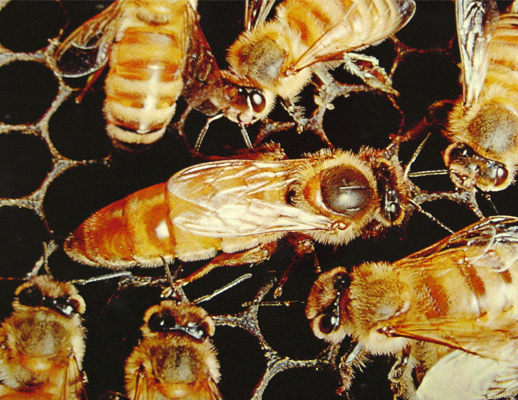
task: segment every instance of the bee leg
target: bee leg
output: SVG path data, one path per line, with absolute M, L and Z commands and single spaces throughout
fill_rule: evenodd
M 295 248 L 295 255 L 290 264 L 281 277 L 274 292 L 274 298 L 281 297 L 283 288 L 287 281 L 291 273 L 304 257 L 309 254 L 312 254 L 314 258 L 313 260 L 316 273 L 321 272 L 312 239 L 306 235 L 298 234 L 290 234 L 287 238 L 289 243 Z
M 250 249 L 239 253 L 222 253 L 217 256 L 210 262 L 187 277 L 177 280 L 174 284 L 182 286 L 192 282 L 202 277 L 215 268 L 223 266 L 227 267 L 240 266 L 246 264 L 255 264 L 260 263 L 268 259 L 277 247 L 277 242 L 273 241 Z
M 91 75 L 88 77 L 86 85 L 79 93 L 76 97 L 75 101 L 78 105 L 82 100 L 86 94 L 90 89 L 95 81 L 99 78 L 99 76 L 103 73 L 104 69 L 108 64 L 106 64 L 100 68 Z
M 403 351 L 391 369 L 388 376 L 391 383 L 391 389 L 394 396 L 394 400 L 412 399 L 416 398 L 416 390 L 411 376 L 412 368 L 410 364 L 410 358 L 411 346 L 407 346 Z
M 393 95 L 397 95 L 397 92 L 391 87 L 392 83 L 391 79 L 383 68 L 379 66 L 379 61 L 374 57 L 362 54 L 346 53 L 343 58 L 344 66 L 350 73 L 359 77 L 369 86 L 375 89 L 379 89 Z

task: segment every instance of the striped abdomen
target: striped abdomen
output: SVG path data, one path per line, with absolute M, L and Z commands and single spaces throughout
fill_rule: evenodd
M 113 140 L 126 143 L 147 144 L 154 142 L 162 136 L 175 111 L 175 103 L 183 88 L 182 75 L 186 50 L 186 10 L 188 6 L 186 1 L 178 1 L 172 8 L 167 23 L 155 24 L 141 20 L 136 16 L 130 19 L 119 40 L 113 44 L 110 56 L 109 70 L 105 85 L 106 99 L 104 105 L 104 111 L 107 122 L 107 132 Z

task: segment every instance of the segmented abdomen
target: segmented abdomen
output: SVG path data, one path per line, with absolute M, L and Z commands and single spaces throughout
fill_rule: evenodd
M 107 122 L 107 131 L 111 138 L 119 142 L 148 144 L 158 140 L 163 134 L 175 111 L 175 103 L 183 88 L 182 74 L 186 49 L 183 38 L 185 26 L 183 14 L 178 17 L 172 17 L 170 23 L 156 28 L 149 26 L 131 26 L 126 28 L 120 41 L 114 44 L 110 57 L 110 68 L 105 85 L 106 99 L 104 105 L 104 111 Z

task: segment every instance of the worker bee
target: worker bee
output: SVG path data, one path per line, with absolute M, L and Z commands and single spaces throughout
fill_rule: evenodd
M 96 212 L 78 227 L 65 241 L 64 249 L 73 260 L 89 265 L 120 269 L 137 265 L 152 267 L 160 266 L 177 258 L 184 261 L 213 260 L 188 279 L 196 279 L 218 266 L 230 266 L 261 262 L 267 260 L 273 252 L 279 239 L 291 235 L 304 239 L 295 243 L 308 243 L 299 249 L 301 255 L 313 252 L 312 241 L 330 245 L 342 245 L 358 237 L 377 237 L 390 229 L 404 226 L 416 205 L 429 200 L 408 178 L 399 162 L 397 154 L 399 146 L 392 145 L 385 149 L 364 148 L 357 154 L 346 151 L 325 149 L 300 159 L 282 159 L 279 153 L 267 153 L 257 159 L 228 159 L 199 164 L 185 169 L 172 176 L 169 181 L 143 189 Z
M 456 6 L 457 27 L 462 65 L 462 74 L 463 94 L 456 102 L 450 114 L 447 129 L 445 133 L 452 143 L 444 153 L 444 160 L 454 184 L 462 190 L 500 191 L 506 188 L 513 182 L 518 162 L 518 91 L 514 77 L 518 71 L 518 54 L 515 50 L 518 46 L 518 3 L 514 3 L 508 13 L 499 16 L 494 0 L 457 0 Z
M 103 67 L 109 64 L 109 69 L 105 82 L 106 97 L 103 109 L 107 124 L 107 133 L 117 146 L 147 144 L 153 143 L 162 137 L 175 112 L 176 102 L 184 87 L 183 74 L 188 56 L 190 41 L 205 40 L 199 37 L 201 31 L 198 27 L 197 0 L 116 0 L 110 6 L 75 30 L 56 50 L 55 57 L 61 75 L 65 77 L 78 77 L 100 72 Z M 191 37 L 197 32 L 197 37 Z
M 145 313 L 144 324 L 141 328 L 143 338 L 126 361 L 125 370 L 126 391 L 130 400 L 180 399 L 191 399 L 210 400 L 223 399 L 217 384 L 220 378 L 219 365 L 216 355 L 216 351 L 210 339 L 216 329 L 214 323 L 205 310 L 191 303 L 172 300 L 166 300 L 149 308 Z
M 46 276 L 35 276 L 16 289 L 12 314 L 0 326 L 0 399 L 57 399 L 66 400 L 83 399 L 85 376 L 81 370 L 85 347 L 85 331 L 82 325 L 81 315 L 85 310 L 85 302 L 72 284 L 57 282 Z
M 516 287 L 518 276 L 518 217 L 494 216 L 479 221 L 420 251 L 393 263 L 384 262 L 364 263 L 348 272 L 343 266 L 321 274 L 309 294 L 306 313 L 316 337 L 338 344 L 348 335 L 359 344 L 346 361 L 350 362 L 362 352 L 376 354 L 397 354 L 411 347 L 409 368 L 416 366 L 416 360 L 432 364 L 424 376 L 415 398 L 490 398 L 511 396 L 518 393 L 517 334 L 518 291 Z M 435 385 L 443 387 L 443 395 L 434 393 Z
M 273 107 L 277 96 L 289 101 L 295 98 L 311 79 L 312 74 L 316 74 L 325 82 L 330 81 L 325 73 L 328 69 L 345 62 L 352 71 L 358 73 L 360 69 L 346 53 L 378 43 L 399 30 L 411 19 L 415 10 L 414 0 L 384 0 L 366 1 L 334 0 L 323 3 L 318 1 L 287 0 L 276 7 L 276 15 L 272 20 L 266 21 L 268 14 L 274 3 L 272 0 L 254 1 L 252 5 L 247 4 L 245 15 L 245 30 L 231 46 L 227 54 L 229 69 L 222 71 L 224 79 L 239 88 L 244 96 L 240 102 L 249 106 L 244 110 L 230 107 L 223 111 L 228 118 L 240 124 L 248 125 L 266 117 Z

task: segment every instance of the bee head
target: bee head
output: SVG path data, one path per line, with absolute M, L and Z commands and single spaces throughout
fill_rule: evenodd
M 12 306 L 16 309 L 27 308 L 44 307 L 64 316 L 71 318 L 72 316 L 84 313 L 85 309 L 85 304 L 83 299 L 72 284 L 56 282 L 45 276 L 38 276 L 21 285 L 15 292 L 15 301 Z
M 208 315 L 203 309 L 188 303 L 176 303 L 175 301 L 167 300 L 155 306 L 153 306 L 147 310 L 144 319 L 144 326 L 141 328 L 145 335 L 149 335 L 158 333 L 186 335 L 196 341 L 202 341 L 214 334 L 214 324 Z
M 275 103 L 275 94 L 269 90 L 260 88 L 252 82 L 244 78 L 238 76 L 228 71 L 222 71 L 227 103 L 222 109 L 226 117 L 232 121 L 244 125 L 248 125 L 264 118 L 269 114 Z
M 338 343 L 342 341 L 346 335 L 351 334 L 349 326 L 351 322 L 347 312 L 347 295 L 351 282 L 351 277 L 344 267 L 338 267 L 330 271 L 321 274 L 313 286 L 309 295 L 306 310 L 306 317 L 310 320 L 311 327 L 314 333 L 317 337 L 333 343 Z
M 454 143 L 447 148 L 444 155 L 445 163 L 449 169 L 450 177 L 455 186 L 463 190 L 472 190 L 477 188 L 483 191 L 498 191 L 506 188 L 512 183 L 512 174 L 510 174 L 505 164 L 497 161 L 486 158 L 476 153 L 471 147 L 464 143 Z

